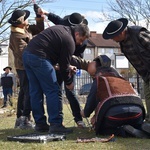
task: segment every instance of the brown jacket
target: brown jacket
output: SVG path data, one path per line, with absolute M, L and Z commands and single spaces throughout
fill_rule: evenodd
M 75 66 L 79 69 L 81 69 L 87 71 L 88 67 L 88 65 L 91 61 L 90 60 L 86 60 L 80 57 L 78 57 L 74 55 L 73 54 L 71 61 L 71 65 Z
M 11 26 L 11 32 L 9 42 L 9 47 L 13 52 L 14 58 L 14 62 L 15 68 L 20 70 L 24 70 L 22 58 L 23 49 L 24 49 L 32 38 L 33 36 L 37 34 L 43 30 L 44 30 L 44 18 L 36 18 L 36 25 L 29 25 L 29 28 L 27 30 L 17 27 L 15 27 Z

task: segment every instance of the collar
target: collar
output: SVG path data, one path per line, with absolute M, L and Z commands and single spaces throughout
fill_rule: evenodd
M 14 32 L 18 32 L 24 34 L 25 34 L 25 30 L 23 28 L 15 27 L 11 26 L 11 31 Z

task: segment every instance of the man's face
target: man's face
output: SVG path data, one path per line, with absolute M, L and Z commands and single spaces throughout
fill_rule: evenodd
M 120 42 L 124 40 L 125 38 L 123 32 L 113 38 L 111 39 L 116 42 Z
M 88 72 L 92 78 L 95 78 L 96 70 L 96 63 L 97 62 L 93 61 L 89 63 L 88 66 Z
M 76 32 L 75 35 L 76 45 L 82 45 L 83 42 L 87 39 L 86 36 L 80 36 L 79 32 Z
M 9 67 L 8 69 L 7 67 L 5 70 L 5 73 L 9 73 L 10 71 Z

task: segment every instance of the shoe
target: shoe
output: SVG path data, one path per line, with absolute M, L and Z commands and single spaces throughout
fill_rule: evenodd
M 83 121 L 80 121 L 76 122 L 76 123 L 79 128 L 85 128 L 86 126 L 84 122 Z
M 49 125 L 47 124 L 36 124 L 35 127 L 35 131 L 40 132 L 48 132 L 49 130 Z
M 147 135 L 142 131 L 138 129 L 135 129 L 133 126 L 129 125 L 124 125 L 123 128 L 125 131 L 134 137 L 139 138 L 149 138 L 149 136 Z
M 73 132 L 73 130 L 71 129 L 69 129 L 65 127 L 62 125 L 51 125 L 49 128 L 49 133 L 52 134 L 68 134 Z
M 14 128 L 19 128 L 21 122 L 19 117 L 18 119 L 17 117 Z
M 36 14 L 39 15 L 39 9 L 42 9 L 36 4 L 35 3 L 33 7 Z
M 5 104 L 0 108 L 6 108 L 8 106 Z
M 150 135 L 150 123 L 145 123 L 147 122 L 143 123 L 141 127 L 142 131 L 143 131 L 149 135 Z
M 20 119 L 20 123 L 19 128 L 22 129 L 34 129 L 34 125 L 30 122 L 32 121 L 29 121 L 28 117 L 24 116 L 21 116 Z

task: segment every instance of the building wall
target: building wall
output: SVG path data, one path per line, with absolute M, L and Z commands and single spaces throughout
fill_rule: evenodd
M 6 44 L 1 44 L 0 47 L 2 49 L 2 53 L 0 55 L 0 74 L 4 73 L 3 68 L 6 68 L 4 67 L 8 66 L 8 45 Z
M 94 58 L 94 52 L 95 54 L 94 48 L 89 48 L 87 47 L 84 52 L 84 59 L 89 60 L 93 60 Z
M 112 64 L 114 67 L 115 63 L 115 57 L 114 53 L 119 53 L 120 49 L 116 48 L 99 48 L 97 47 L 93 48 L 89 48 L 87 47 L 84 52 L 84 59 L 88 60 L 92 60 L 96 57 L 100 55 L 106 55 L 112 60 Z
M 4 73 L 3 68 L 6 68 L 4 67 L 8 66 L 8 55 L 0 55 L 0 74 Z

